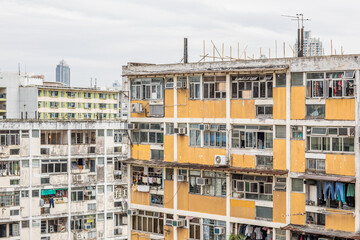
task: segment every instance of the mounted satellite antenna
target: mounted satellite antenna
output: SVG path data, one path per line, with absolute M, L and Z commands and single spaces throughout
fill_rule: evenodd
M 303 57 L 304 55 L 304 27 L 303 22 L 306 21 L 311 21 L 311 19 L 304 19 L 302 12 L 301 14 L 296 14 L 296 16 L 282 15 L 280 16 L 291 18 L 291 20 L 297 20 L 298 24 L 298 32 L 297 45 L 298 43 L 297 56 L 299 57 Z M 300 24 L 301 22 L 301 26 L 300 28 Z

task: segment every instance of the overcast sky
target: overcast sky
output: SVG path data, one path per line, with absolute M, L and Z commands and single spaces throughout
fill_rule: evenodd
M 121 80 L 121 66 L 129 62 L 168 63 L 176 63 L 181 61 L 183 53 L 183 37 L 189 37 L 189 62 L 198 62 L 203 51 L 203 40 L 206 40 L 207 53 L 212 54 L 210 39 L 220 48 L 223 42 L 225 46 L 225 55 L 229 55 L 229 45 L 233 47 L 233 56 L 237 56 L 237 42 L 240 42 L 240 53 L 247 46 L 246 55 L 259 57 L 260 46 L 267 55 L 271 47 L 271 58 L 275 55 L 275 39 L 278 43 L 278 56 L 283 56 L 282 43 L 286 41 L 286 54 L 292 55 L 289 44 L 293 45 L 296 38 L 297 23 L 279 15 L 283 14 L 294 15 L 302 12 L 306 18 L 311 18 L 310 22 L 305 23 L 305 30 L 312 30 L 312 35 L 322 39 L 326 54 L 330 54 L 330 39 L 339 54 L 342 45 L 346 54 L 360 52 L 360 44 L 359 17 L 360 1 L 337 0 L 319 1 L 297 1 L 283 0 L 279 1 L 201 0 L 62 0 L 0 0 L 0 71 L 17 71 L 19 61 L 22 71 L 44 74 L 49 81 L 55 81 L 55 67 L 62 58 L 71 66 L 71 86 L 89 86 L 91 77 L 98 79 L 98 85 L 109 86 L 116 80 Z

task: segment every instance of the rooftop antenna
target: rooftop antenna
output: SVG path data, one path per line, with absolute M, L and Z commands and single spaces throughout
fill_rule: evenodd
M 20 77 L 20 63 L 18 63 L 18 73 Z
M 92 83 L 92 79 L 91 77 L 90 84 L 90 88 L 92 88 L 93 87 Z
M 285 15 L 281 15 L 281 16 L 291 18 L 291 20 L 296 20 L 298 23 L 298 39 L 297 37 L 298 45 L 298 50 L 297 48 L 298 57 L 303 57 L 304 51 L 303 53 L 304 43 L 304 24 L 303 26 L 304 21 L 311 21 L 311 19 L 304 19 L 303 15 L 301 12 L 300 14 L 296 14 L 296 16 Z M 301 23 L 301 28 L 300 26 Z
M 186 38 L 184 38 L 184 60 L 183 58 L 184 62 L 184 63 L 188 63 L 188 39 Z
M 94 86 L 96 90 L 97 84 L 97 78 L 95 78 L 95 86 Z

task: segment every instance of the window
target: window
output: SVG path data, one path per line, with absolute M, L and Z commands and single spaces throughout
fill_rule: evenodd
M 114 133 L 114 143 L 122 143 L 122 139 L 123 135 L 124 134 L 126 133 L 121 130 L 115 130 Z
M 273 157 L 271 156 L 256 156 L 256 166 L 259 168 L 268 168 L 272 169 L 273 167 Z
M 273 126 L 256 126 L 250 125 L 246 126 L 234 125 L 232 132 L 232 147 L 234 148 L 263 149 L 273 149 Z
M 244 175 L 239 174 L 232 174 L 232 197 L 234 198 L 260 200 L 272 201 L 273 199 L 272 193 L 273 185 L 273 177 L 271 176 Z
M 190 99 L 200 99 L 200 76 L 191 76 L 190 78 L 189 76 L 190 86 Z
M 355 129 L 352 127 L 339 128 L 333 127 L 325 128 L 307 127 L 307 151 L 328 152 L 354 152 L 354 133 Z
M 29 228 L 29 220 L 25 221 L 23 221 L 21 222 L 22 228 Z
M 282 139 L 286 138 L 286 126 L 277 125 L 276 128 L 276 138 L 278 138 Z
M 145 211 L 139 211 L 138 215 L 131 216 L 132 226 L 132 230 L 142 231 L 145 232 L 157 234 L 164 234 L 164 214 L 162 213 L 157 213 Z
M 44 145 L 62 145 L 67 144 L 67 131 L 41 131 L 41 144 Z
M 21 198 L 25 198 L 29 197 L 29 190 L 22 190 L 21 193 Z
M 11 145 L 20 145 L 20 134 L 18 130 L 0 130 L 0 145 L 4 146 Z
M 173 77 L 167 77 L 166 79 L 166 83 L 165 88 L 168 89 L 173 89 L 174 85 L 174 81 Z
M 225 240 L 226 238 L 225 234 L 217 235 L 214 234 L 214 228 L 216 227 L 220 227 L 224 229 L 224 232 L 226 232 L 226 223 L 225 221 L 221 221 L 209 219 L 203 219 L 203 240 Z
M 325 226 L 325 223 L 326 215 L 321 213 L 306 212 L 306 224 L 311 224 L 316 225 Z
M 276 87 L 285 87 L 286 85 L 286 73 L 282 73 L 280 74 L 276 74 Z
M 151 149 L 151 159 L 154 160 L 160 160 L 160 161 L 164 160 L 164 150 L 159 150 Z
M 204 132 L 204 146 L 209 147 L 226 147 L 226 134 L 227 136 L 226 129 L 226 125 L 218 125 L 210 124 L 207 131 L 206 129 Z
M 39 190 L 32 190 L 32 197 L 39 197 Z
M 34 138 L 38 138 L 39 136 L 39 130 L 32 130 L 32 137 Z
M 68 108 L 75 108 L 75 102 L 68 102 L 67 105 Z
M 323 119 L 325 118 L 325 105 L 306 105 L 306 115 L 308 118 L 312 118 Z
M 50 107 L 53 108 L 58 108 L 59 106 L 59 102 L 50 102 Z
M 113 192 L 113 186 L 111 185 L 107 185 L 107 192 Z
M 319 172 L 325 172 L 325 159 L 307 159 L 306 162 L 306 168 L 308 171 Z
M 168 180 L 173 180 L 174 173 L 174 169 L 172 168 L 166 168 L 166 174 L 165 179 Z
M 95 200 L 96 198 L 96 194 L 95 187 L 82 187 L 78 188 L 72 188 L 71 193 L 71 201 L 76 201 L 91 200 Z
M 104 192 L 104 186 L 97 186 L 97 189 L 99 194 L 103 194 Z
M 18 216 L 19 214 L 19 210 L 10 210 L 10 216 Z
M 266 219 L 268 220 L 272 220 L 273 218 L 273 208 L 267 207 L 256 206 L 256 218 Z
M 28 168 L 29 166 L 29 160 L 22 160 L 22 167 L 24 168 Z
M 269 75 L 243 75 L 231 76 L 232 80 L 232 98 L 234 99 L 238 98 L 239 99 L 264 98 L 273 98 L 273 74 Z
M 96 210 L 96 203 L 90 203 L 92 204 L 88 204 L 88 209 L 89 211 Z
M 58 91 L 49 91 L 51 97 L 58 97 L 59 93 L 58 95 Z
M 41 167 L 42 173 L 66 173 L 67 171 L 67 160 L 65 159 L 61 160 L 42 160 L 41 163 Z
M 18 179 L 10 179 L 10 185 L 19 185 L 20 184 L 20 180 Z
M 96 227 L 96 215 L 85 215 L 83 216 L 72 216 L 71 221 L 71 230 L 80 230 L 87 229 L 87 230 L 89 229 L 84 227 L 88 225 L 91 229 Z
M 84 92 L 84 98 L 91 98 L 91 95 L 93 94 L 86 92 Z
M 256 116 L 259 117 L 272 117 L 273 111 L 273 106 L 269 105 L 259 106 L 257 104 L 256 109 Z
M 200 124 L 190 124 L 190 146 L 201 146 L 201 137 Z
M 203 83 L 204 88 L 203 91 L 204 95 L 204 99 L 222 99 L 226 98 L 226 76 L 204 76 L 204 85 Z
M 201 227 L 200 223 L 200 219 L 198 218 L 194 218 L 189 221 L 189 239 L 194 240 L 200 240 L 201 238 L 201 234 L 200 227 Z
M 151 144 L 162 144 L 163 142 L 163 125 L 159 123 L 150 123 L 152 124 L 145 123 L 141 123 L 140 126 L 140 130 L 136 131 L 133 131 L 132 138 L 132 139 L 134 143 Z
M 345 72 L 337 72 L 315 73 L 307 73 L 306 96 L 309 98 L 325 98 L 323 97 L 332 98 L 354 97 L 354 85 L 355 71 L 347 71 Z
M 0 192 L 0 206 L 2 207 L 19 206 L 20 204 L 20 191 L 15 191 L 13 192 Z
M 20 153 L 20 149 L 10 149 L 10 155 L 19 155 Z
M 112 137 L 113 135 L 113 130 L 109 129 L 107 131 L 107 135 L 108 137 Z
M 303 180 L 301 179 L 297 179 L 293 178 L 292 181 L 292 191 L 295 192 L 303 192 Z
M 131 94 L 132 100 L 152 99 L 153 100 L 159 99 L 163 99 L 163 91 L 164 79 L 162 78 L 145 78 L 141 79 L 133 79 L 131 82 Z
M 189 179 L 189 192 L 194 194 L 198 194 L 211 196 L 224 197 L 226 196 L 226 177 L 225 173 L 216 172 L 210 171 L 206 171 L 202 172 L 194 170 L 190 170 Z M 202 185 L 198 185 L 196 180 L 200 178 L 203 178 L 206 184 Z
M 32 167 L 36 168 L 40 167 L 40 160 L 39 159 L 35 159 L 33 160 L 32 161 Z
M 67 92 L 67 97 L 75 98 L 76 92 Z
M 292 73 L 291 76 L 291 86 L 303 86 L 303 73 L 301 72 L 299 73 Z
M 164 134 L 170 135 L 174 134 L 174 123 L 166 123 L 166 133 Z
M 301 126 L 293 126 L 291 127 L 292 135 L 292 139 L 298 139 L 302 140 L 303 138 L 303 127 Z
M 0 161 L 0 176 L 20 176 L 20 161 Z

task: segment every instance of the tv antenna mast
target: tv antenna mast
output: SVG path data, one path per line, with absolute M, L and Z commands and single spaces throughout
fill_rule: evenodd
M 291 18 L 291 20 L 296 20 L 298 23 L 298 39 L 297 37 L 298 50 L 297 48 L 298 57 L 303 57 L 304 55 L 304 25 L 304 21 L 311 21 L 311 19 L 304 19 L 304 17 L 302 13 L 298 14 L 296 14 L 296 16 L 285 15 L 281 15 L 281 16 Z M 301 27 L 300 25 L 301 23 Z

